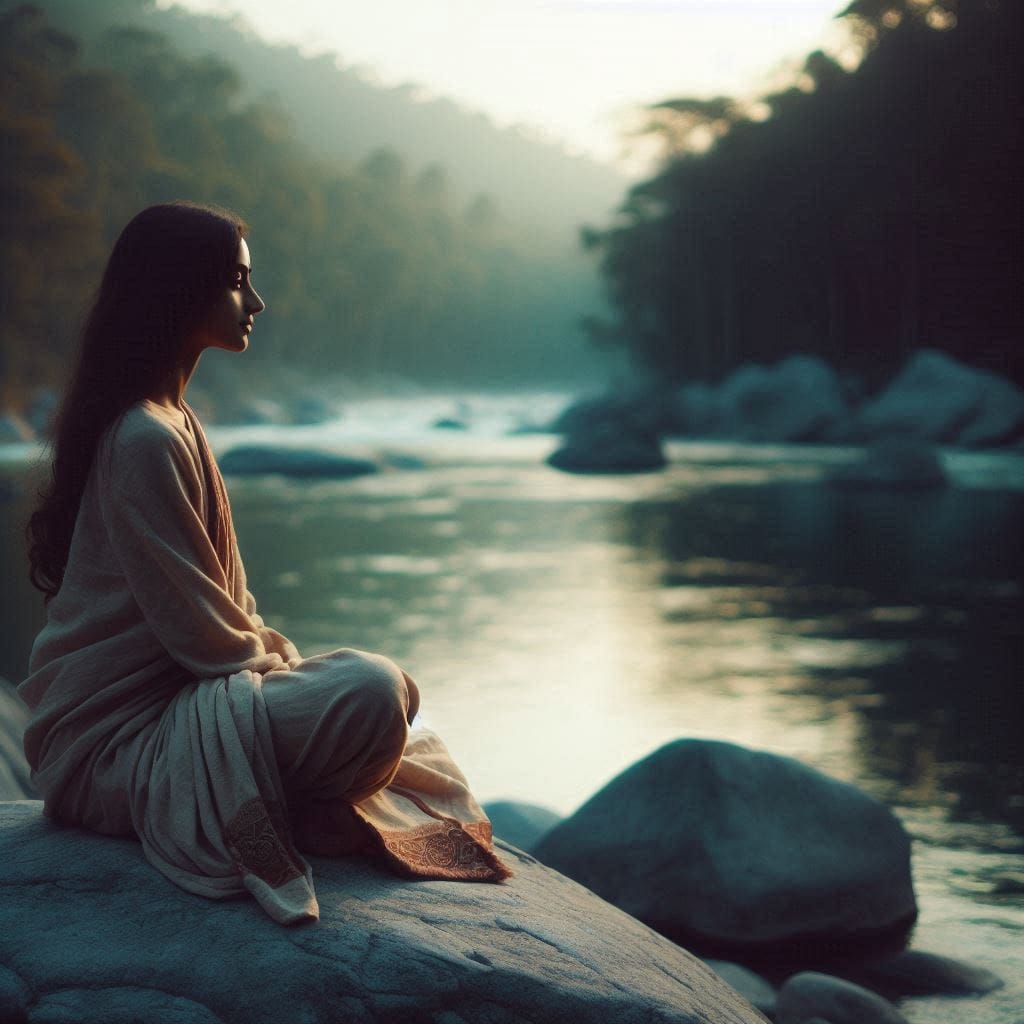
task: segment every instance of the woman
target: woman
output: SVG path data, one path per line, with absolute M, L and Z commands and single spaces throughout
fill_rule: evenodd
M 265 625 L 247 588 L 224 486 L 198 420 L 182 397 L 200 356 L 208 347 L 243 352 L 263 302 L 253 287 L 244 223 L 225 211 L 184 202 L 150 207 L 131 220 L 116 243 L 83 333 L 80 357 L 57 420 L 52 479 L 28 525 L 31 578 L 47 597 L 47 623 L 36 640 L 21 695 L 33 711 L 24 746 L 48 815 L 104 833 L 137 835 L 150 862 L 188 891 L 219 899 L 249 890 L 273 918 L 286 924 L 319 916 L 310 871 L 297 849 L 319 854 L 376 853 L 401 872 L 417 877 L 498 880 L 509 874 L 490 849 L 490 826 L 440 740 L 423 730 L 407 737 L 420 698 L 411 678 L 386 658 L 347 649 L 303 660 L 290 640 Z

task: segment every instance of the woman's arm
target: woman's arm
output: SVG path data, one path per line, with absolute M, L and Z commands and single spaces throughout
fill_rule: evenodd
M 149 626 L 174 660 L 200 679 L 226 675 L 245 669 L 262 672 L 285 666 L 283 654 L 267 650 L 258 625 L 228 592 L 226 576 L 211 542 L 202 515 L 202 472 L 184 439 L 150 420 L 143 424 L 124 424 L 111 441 L 97 452 L 101 505 L 110 541 L 127 582 Z
M 302 661 L 301 656 L 292 641 L 276 630 L 265 625 L 261 615 L 257 612 L 255 598 L 250 591 L 245 590 L 245 610 L 252 621 L 255 625 L 267 651 L 279 653 L 288 663 L 290 668 L 294 668 Z

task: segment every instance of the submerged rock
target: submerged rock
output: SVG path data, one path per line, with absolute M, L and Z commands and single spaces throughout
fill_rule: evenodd
M 345 456 L 325 451 L 306 449 L 266 446 L 242 446 L 228 450 L 218 461 L 223 474 L 245 475 L 276 474 L 295 477 L 312 478 L 346 478 L 377 472 L 378 466 L 370 460 Z
M 897 818 L 877 799 L 788 758 L 718 742 L 682 739 L 664 747 L 625 771 L 540 841 L 534 851 L 539 858 L 666 935 L 699 952 L 747 963 L 814 965 L 839 957 L 903 946 L 917 915 L 910 870 L 910 840 Z
M 0 677 L 0 801 L 33 798 L 37 794 L 30 778 L 29 768 L 24 755 L 22 740 L 24 729 L 29 717 L 28 708 L 7 681 Z
M 491 822 L 494 834 L 507 842 L 529 852 L 543 835 L 562 820 L 561 815 L 543 806 L 516 801 L 493 801 L 483 806 Z
M 475 1024 L 525 1024 L 533 1022 L 588 1024 L 763 1024 L 762 1017 L 703 963 L 555 872 L 505 845 L 501 851 L 517 875 L 502 885 L 403 880 L 359 859 L 312 860 L 322 915 L 319 922 L 287 929 L 274 923 L 247 900 L 212 903 L 171 886 L 144 859 L 139 844 L 55 826 L 42 817 L 39 802 L 0 804 L 0 884 L 5 926 L 0 932 L 0 962 L 10 966 L 0 981 L 0 1007 L 7 1003 L 7 1020 L 115 1024 L 138 1020 L 222 1024 L 425 1022 Z
M 821 1019 L 833 1024 L 909 1024 L 897 1008 L 877 994 L 850 983 L 831 976 L 812 972 L 804 972 L 791 977 L 781 988 L 778 997 L 776 1024 L 806 1024 L 809 1020 Z

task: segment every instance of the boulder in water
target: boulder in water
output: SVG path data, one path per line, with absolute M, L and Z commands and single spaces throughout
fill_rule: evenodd
M 224 475 L 249 475 L 276 474 L 293 477 L 310 478 L 347 478 L 378 472 L 377 464 L 367 459 L 345 456 L 328 451 L 270 446 L 241 446 L 229 450 L 218 461 Z
M 620 474 L 656 471 L 667 465 L 658 436 L 634 430 L 620 424 L 602 423 L 593 427 L 570 434 L 563 445 L 547 458 L 548 465 L 567 472 Z
M 979 446 L 1003 444 L 1019 439 L 1024 432 L 1024 392 L 996 374 L 964 365 L 942 352 L 923 348 L 916 352 L 882 392 L 859 411 L 852 426 L 851 439 L 862 440 L 902 437 L 937 443 Z
M 721 742 L 682 739 L 663 747 L 618 776 L 577 811 L 542 838 L 533 851 L 537 857 L 669 937 L 698 952 L 753 964 L 806 966 L 904 946 L 917 914 L 910 869 L 910 840 L 897 818 L 874 797 L 790 759 Z
M 850 983 L 831 976 L 814 972 L 803 972 L 792 977 L 783 986 L 778 995 L 776 1024 L 806 1024 L 811 1020 L 821 1019 L 831 1024 L 909 1024 L 897 1008 L 877 994 Z
M 483 806 L 491 822 L 494 834 L 507 842 L 529 852 L 543 835 L 562 820 L 561 816 L 549 808 L 524 802 L 507 800 L 490 802 Z
M 842 431 L 850 416 L 836 373 L 817 357 L 796 354 L 770 367 L 751 365 L 742 367 L 725 380 L 714 394 L 715 418 L 706 424 L 712 434 L 745 441 L 793 443 L 823 441 Z M 688 399 L 688 389 L 683 390 L 683 407 L 695 401 L 699 412 L 692 415 L 696 422 L 702 415 L 710 420 L 706 393 L 698 392 Z

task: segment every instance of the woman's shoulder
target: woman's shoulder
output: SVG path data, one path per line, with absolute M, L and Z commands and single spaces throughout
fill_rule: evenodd
M 169 441 L 182 443 L 188 435 L 187 420 L 183 412 L 145 399 L 126 410 L 114 426 L 111 435 L 119 444 L 126 443 L 154 441 L 165 444 Z
M 156 469 L 158 464 L 167 462 L 168 458 L 183 467 L 195 462 L 189 441 L 189 433 L 183 414 L 176 416 L 175 411 L 145 399 L 125 411 L 108 431 L 102 447 L 110 463 L 111 470 L 117 475 L 119 470 L 132 471 L 133 475 L 147 468 Z

